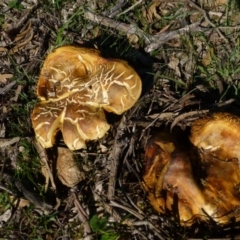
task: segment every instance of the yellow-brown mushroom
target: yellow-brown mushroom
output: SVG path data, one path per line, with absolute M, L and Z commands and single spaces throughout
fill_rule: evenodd
M 197 220 L 213 220 L 222 224 L 229 223 L 233 217 L 236 221 L 240 221 L 240 170 L 239 166 L 240 154 L 240 122 L 239 118 L 231 114 L 225 113 L 216 113 L 195 121 L 192 126 L 190 139 L 194 146 L 188 152 L 182 149 L 172 135 L 160 133 L 150 138 L 146 147 L 145 166 L 143 177 L 143 183 L 148 193 L 149 201 L 158 212 L 164 213 L 168 210 L 173 211 L 177 214 L 182 225 L 190 226 Z
M 239 166 L 240 156 L 240 118 L 228 113 L 216 113 L 212 115 L 198 120 L 193 124 L 190 138 L 192 142 L 198 149 L 200 157 L 200 165 L 203 171 L 203 176 L 201 180 L 203 181 L 204 193 L 209 203 L 214 206 L 214 212 L 210 216 L 216 221 L 220 223 L 227 223 L 234 217 L 236 221 L 240 221 L 240 170 Z
M 143 176 L 143 185 L 148 193 L 148 197 L 151 204 L 158 212 L 165 214 L 166 210 L 175 211 L 175 214 L 179 216 L 180 223 L 187 226 L 191 225 L 196 219 L 206 219 L 205 211 L 212 213 L 213 209 L 207 202 L 199 184 L 196 180 L 192 169 L 192 165 L 188 153 L 181 148 L 173 136 L 168 133 L 158 133 L 149 139 L 146 149 L 145 164 L 145 168 Z
M 166 172 L 168 168 L 171 155 L 175 148 L 175 142 L 172 136 L 168 133 L 160 133 L 155 135 L 148 140 L 145 153 L 145 167 L 143 175 L 143 184 L 145 188 L 148 193 L 148 197 L 152 205 L 158 212 L 165 213 L 166 210 L 165 205 L 165 200 L 163 194 L 163 179 Z
M 114 59 L 106 59 L 101 56 L 98 50 L 79 47 L 68 46 L 64 46 L 56 49 L 48 55 L 45 61 L 38 81 L 37 92 L 40 101 L 34 108 L 31 118 L 36 137 L 44 148 L 52 147 L 54 143 L 56 133 L 61 129 L 64 141 L 71 151 L 85 147 L 86 141 L 102 138 L 110 127 L 106 120 L 104 110 L 118 114 L 121 114 L 132 107 L 138 99 L 141 93 L 141 81 L 137 73 L 125 61 Z

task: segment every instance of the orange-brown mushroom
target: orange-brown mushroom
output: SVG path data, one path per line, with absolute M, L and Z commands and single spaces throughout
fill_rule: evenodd
M 148 193 L 149 201 L 158 212 L 164 213 L 167 209 L 176 213 L 179 217 L 181 225 L 191 226 L 196 220 L 207 220 L 211 219 L 222 224 L 230 222 L 233 217 L 238 222 L 240 219 L 240 171 L 239 165 L 240 143 L 240 122 L 239 118 L 227 113 L 217 113 L 210 116 L 195 121 L 192 126 L 190 139 L 194 146 L 188 152 L 182 149 L 172 135 L 168 135 L 160 133 L 149 139 L 146 149 L 145 162 L 145 170 L 143 176 L 143 183 Z
M 179 216 L 180 223 L 189 226 L 197 219 L 206 219 L 206 215 L 204 214 L 204 210 L 208 212 L 212 213 L 213 209 L 207 202 L 199 184 L 195 179 L 192 168 L 192 165 L 188 154 L 181 148 L 172 135 L 165 133 L 158 133 L 149 139 L 146 149 L 145 164 L 145 168 L 143 176 L 143 184 L 148 193 L 148 197 L 151 204 L 158 212 L 165 214 L 166 210 L 175 211 L 175 214 Z
M 165 205 L 165 200 L 163 194 L 163 179 L 166 172 L 168 168 L 172 152 L 176 149 L 175 142 L 172 136 L 168 133 L 159 133 L 154 136 L 148 140 L 145 153 L 145 167 L 143 175 L 143 184 L 145 188 L 148 193 L 149 200 L 152 205 L 158 212 L 165 213 L 166 210 Z
M 219 223 L 227 223 L 234 217 L 238 222 L 240 219 L 240 171 L 239 165 L 240 155 L 240 120 L 238 117 L 228 113 L 216 113 L 212 115 L 198 120 L 193 124 L 190 138 L 193 144 L 198 148 L 200 156 L 200 165 L 203 170 L 203 175 L 202 180 L 204 184 L 204 193 L 209 202 L 215 207 L 214 212 L 209 216 Z
M 205 151 L 211 152 L 216 155 L 221 160 L 225 161 L 235 158 L 240 159 L 240 118 L 231 114 L 227 113 L 216 113 L 206 117 L 195 121 L 191 129 L 191 135 L 190 140 L 196 147 Z
M 109 125 L 106 121 L 104 110 L 118 114 L 121 114 L 132 107 L 138 99 L 141 93 L 141 81 L 137 73 L 124 61 L 113 59 L 106 59 L 101 56 L 99 50 L 68 46 L 64 46 L 56 49 L 48 55 L 45 61 L 38 81 L 37 90 L 37 95 L 41 101 L 34 108 L 31 118 L 33 127 L 38 140 L 44 148 L 48 148 L 54 145 L 56 133 L 61 129 L 64 141 L 71 150 L 79 149 L 85 147 L 86 141 L 101 138 L 109 130 Z

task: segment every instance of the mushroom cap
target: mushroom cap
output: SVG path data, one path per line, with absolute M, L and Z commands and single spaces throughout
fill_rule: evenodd
M 43 65 L 37 85 L 37 94 L 40 101 L 35 107 L 31 116 L 32 124 L 38 140 L 45 149 L 54 145 L 56 132 L 61 129 L 66 145 L 72 150 L 79 149 L 84 147 L 86 141 L 97 139 L 103 137 L 110 127 L 105 118 L 104 110 L 118 114 L 121 114 L 132 107 L 136 102 L 140 96 L 142 86 L 140 78 L 133 68 L 128 65 L 125 61 L 114 59 L 104 59 L 98 50 L 69 46 L 63 46 L 52 51 L 47 57 Z
M 239 168 L 240 146 L 240 118 L 228 113 L 215 113 L 210 116 L 200 119 L 194 122 L 191 131 L 191 141 L 198 149 L 200 157 L 200 165 L 203 170 L 203 174 L 202 180 L 204 183 L 204 193 L 208 201 L 215 206 L 215 212 L 210 216 L 219 223 L 227 223 L 234 217 L 238 222 L 240 219 L 240 172 Z
M 143 185 L 148 193 L 148 197 L 151 204 L 158 212 L 164 213 L 168 210 L 173 211 L 179 218 L 181 225 L 190 226 L 197 220 L 212 220 L 221 224 L 229 223 L 233 218 L 237 221 L 240 221 L 240 173 L 239 167 L 240 151 L 240 121 L 238 117 L 228 113 L 216 113 L 195 121 L 192 126 L 190 139 L 194 146 L 188 151 L 184 150 L 172 135 L 164 133 L 159 133 L 150 138 L 146 146 L 145 163 L 145 167 L 143 175 Z
M 201 152 L 201 161 L 200 166 L 204 171 L 202 176 L 203 188 L 203 192 L 205 196 L 206 200 L 210 205 L 214 207 L 214 211 L 209 215 L 213 220 L 219 223 L 224 224 L 228 223 L 234 219 L 239 222 L 240 218 L 240 177 L 239 164 L 237 159 L 233 159 L 228 161 L 223 161 L 219 159 L 217 155 L 213 156 L 211 152 Z
M 165 213 L 166 209 L 171 211 L 175 211 L 175 214 L 179 216 L 180 223 L 183 225 L 190 226 L 197 219 L 205 220 L 207 217 L 204 211 L 211 214 L 215 210 L 206 200 L 203 192 L 202 192 L 200 184 L 196 181 L 189 156 L 189 153 L 185 152 L 181 146 L 177 142 L 172 135 L 165 133 L 158 133 L 151 138 L 150 138 L 146 146 L 145 163 L 145 167 L 143 177 L 143 185 L 148 193 L 148 197 L 151 204 L 158 212 Z
M 240 159 L 240 118 L 228 113 L 224 113 L 216 113 L 206 117 L 196 120 L 193 124 L 191 130 L 191 135 L 190 140 L 197 148 L 213 152 L 217 152 L 219 157 L 224 161 L 228 159 L 236 158 Z
M 168 168 L 172 152 L 173 152 L 176 147 L 173 137 L 168 133 L 162 132 L 164 133 L 159 133 L 153 136 L 148 140 L 145 151 L 145 166 L 143 174 L 143 185 L 145 189 L 148 193 L 148 197 L 151 204 L 157 211 L 164 214 L 166 210 L 165 205 L 165 200 L 163 194 L 163 179 L 166 172 Z
M 185 152 L 177 151 L 172 154 L 169 165 L 168 169 L 165 174 L 163 178 L 163 189 L 167 191 L 166 202 L 166 208 L 170 210 L 178 209 L 177 215 L 179 216 L 180 223 L 187 226 L 191 225 L 197 218 L 203 219 L 207 217 L 202 213 L 202 208 L 206 208 L 206 202 L 203 194 L 199 186 L 194 177 L 190 160 L 188 155 Z

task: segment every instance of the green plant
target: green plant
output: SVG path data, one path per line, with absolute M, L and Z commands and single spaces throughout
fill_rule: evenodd
M 55 35 L 56 40 L 55 41 L 54 48 L 57 47 L 61 46 L 68 43 L 69 45 L 71 42 L 68 37 L 64 35 L 64 31 L 66 31 L 67 30 L 74 19 L 79 16 L 79 13 L 80 15 L 82 11 L 80 10 L 72 14 L 70 18 L 60 27 Z
M 23 4 L 22 6 L 21 1 L 17 0 L 12 0 L 8 3 L 8 7 L 10 8 L 14 8 L 20 10 L 24 9 L 23 8 Z
M 108 226 L 108 222 L 106 218 L 104 217 L 98 217 L 98 215 L 94 215 L 91 219 L 90 221 L 90 225 L 93 231 L 94 232 L 98 235 L 101 235 L 101 240 L 114 240 L 118 239 L 119 235 L 120 234 L 116 233 L 114 229 L 110 226 Z
M 0 213 L 2 213 L 6 211 L 10 206 L 10 197 L 8 193 L 6 192 L 2 192 L 4 193 L 0 194 Z
M 0 16 L 0 29 L 1 27 L 4 22 L 4 17 L 1 13 Z

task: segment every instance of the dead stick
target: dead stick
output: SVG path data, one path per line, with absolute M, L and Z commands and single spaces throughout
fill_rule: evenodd
M 102 25 L 108 27 L 115 29 L 126 34 L 135 34 L 142 38 L 147 46 L 145 47 L 145 51 L 148 52 L 152 52 L 165 43 L 173 39 L 189 32 L 201 32 L 209 30 L 208 28 L 204 28 L 200 26 L 200 22 L 197 22 L 189 25 L 180 29 L 168 32 L 164 32 L 159 34 L 153 35 L 153 36 L 145 32 L 136 26 L 137 25 L 123 23 L 107 17 L 100 15 L 99 15 L 92 13 L 94 12 L 86 11 L 84 17 L 89 20 Z
M 20 137 L 15 137 L 11 139 L 0 139 L 0 148 L 3 148 L 13 144 L 19 141 L 20 139 Z
M 114 146 L 109 156 L 110 164 L 110 173 L 108 191 L 108 195 L 107 195 L 109 200 L 112 200 L 114 196 L 115 192 L 115 186 L 116 182 L 117 170 L 119 164 L 119 160 L 123 149 L 123 147 L 125 144 L 120 142 L 121 137 L 123 132 L 126 127 L 125 120 L 125 115 L 123 115 L 123 116 L 117 130 L 117 134 L 116 134 L 114 142 Z
M 123 204 L 120 204 L 115 201 L 110 201 L 110 206 L 112 206 L 120 208 L 125 210 L 126 211 L 127 211 L 132 214 L 139 219 L 142 220 L 144 219 L 144 216 L 143 216 L 130 208 L 127 207 L 122 205 Z M 160 238 L 158 239 L 164 240 L 164 239 L 161 235 L 161 234 L 153 224 L 149 221 L 147 221 L 149 226 L 153 231 L 154 229 L 155 234 Z
M 149 35 L 140 29 L 136 26 L 132 24 L 129 24 L 123 23 L 107 17 L 95 14 L 89 11 L 86 11 L 84 17 L 89 20 L 102 25 L 108 27 L 115 29 L 116 29 L 121 32 L 123 32 L 126 34 L 136 34 L 144 38 L 144 41 L 149 44 L 151 41 L 152 36 Z
M 190 32 L 203 32 L 209 30 L 209 29 L 201 27 L 200 24 L 200 22 L 196 22 L 186 26 L 180 29 L 172 31 L 160 33 L 153 36 L 154 40 L 153 43 L 152 43 L 145 47 L 145 51 L 147 52 L 151 52 L 155 50 L 160 47 L 160 46 L 173 39 Z
M 172 123 L 170 129 L 171 132 L 173 128 L 178 122 L 180 122 L 181 121 L 187 117 L 197 115 L 203 114 L 209 112 L 209 110 L 195 110 L 197 111 L 193 111 L 185 113 L 184 113 L 175 118 L 175 119 Z
M 199 11 L 203 14 L 205 20 L 215 29 L 216 29 L 216 30 L 222 39 L 227 43 L 229 43 L 229 41 L 216 26 L 210 19 L 208 16 L 207 12 L 203 9 L 197 5 L 197 4 L 190 0 L 188 0 L 188 3 L 193 6 L 193 7 Z
M 116 222 L 122 222 L 122 218 L 112 206 L 111 206 L 103 200 L 102 196 L 99 195 L 96 191 L 92 191 L 94 196 L 94 198 L 95 200 L 100 202 L 103 206 L 103 207 L 107 213 L 113 217 Z M 125 224 L 125 222 L 129 223 L 126 225 L 131 226 L 132 226 L 132 222 L 128 219 L 127 218 L 124 222 Z
M 48 173 L 49 178 L 52 186 L 55 192 L 57 192 L 57 190 L 51 170 L 48 164 L 48 157 L 45 150 L 41 145 L 40 143 L 35 140 L 34 139 L 33 143 L 39 155 L 41 161 L 44 165 L 45 166 Z
M 73 194 L 74 202 L 74 204 L 77 209 L 79 218 L 81 222 L 82 222 L 84 226 L 84 230 L 85 236 L 89 235 L 91 232 L 91 228 L 88 222 L 87 216 L 88 216 L 85 212 L 78 199 L 75 193 L 71 193 Z

